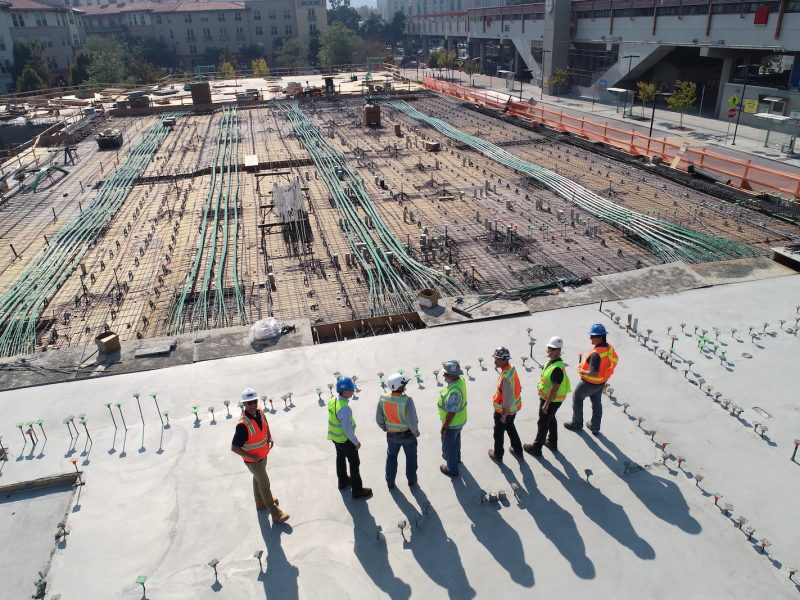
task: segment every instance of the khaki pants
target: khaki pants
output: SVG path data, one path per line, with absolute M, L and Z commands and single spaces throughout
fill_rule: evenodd
M 266 471 L 266 467 L 267 459 L 265 458 L 257 462 L 244 462 L 253 477 L 253 489 L 255 502 L 257 507 L 265 506 L 273 513 L 278 510 L 274 502 L 271 491 L 269 478 Z

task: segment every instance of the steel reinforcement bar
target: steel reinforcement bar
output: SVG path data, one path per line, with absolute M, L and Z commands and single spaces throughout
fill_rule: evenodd
M 359 178 L 351 168 L 346 157 L 325 139 L 318 129 L 300 109 L 297 102 L 276 105 L 292 124 L 299 139 L 309 153 L 329 192 L 334 205 L 340 215 L 348 244 L 365 275 L 369 289 L 370 316 L 411 310 L 417 292 L 424 288 L 434 288 L 443 295 L 460 294 L 461 288 L 453 279 L 434 269 L 421 264 L 411 257 L 401 243 L 386 225 Z
M 403 101 L 386 101 L 386 104 L 416 120 L 432 127 L 441 134 L 468 146 L 490 159 L 538 181 L 561 197 L 596 217 L 624 231 L 648 247 L 665 262 L 682 261 L 694 263 L 756 256 L 762 254 L 756 249 L 735 243 L 720 237 L 703 234 L 677 224 L 622 207 L 604 198 L 569 179 L 540 166 L 518 158 L 494 144 L 472 135 L 466 134 L 442 120 L 426 115 Z
M 55 234 L 41 253 L 23 272 L 13 287 L 0 297 L 0 355 L 5 356 L 34 352 L 36 344 L 37 321 L 41 312 L 51 301 L 52 297 L 71 274 L 87 252 L 103 234 L 126 199 L 134 183 L 151 160 L 170 130 L 160 122 L 147 132 L 142 140 L 131 149 L 123 163 L 113 170 L 104 181 L 94 201 L 90 205 Z

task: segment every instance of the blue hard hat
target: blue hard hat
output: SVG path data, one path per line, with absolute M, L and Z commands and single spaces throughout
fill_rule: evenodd
M 336 386 L 336 390 L 338 394 L 345 391 L 355 391 L 355 384 L 351 378 L 343 376 L 337 379 Z
M 603 324 L 597 323 L 591 326 L 589 333 L 590 336 L 602 336 L 607 335 L 607 331 Z

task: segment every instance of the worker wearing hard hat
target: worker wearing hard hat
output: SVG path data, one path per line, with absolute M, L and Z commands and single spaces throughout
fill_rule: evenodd
M 390 490 L 394 488 L 398 464 L 398 457 L 401 447 L 405 453 L 406 463 L 406 478 L 410 488 L 417 484 L 417 439 L 419 433 L 417 416 L 413 399 L 405 394 L 406 386 L 410 380 L 398 372 L 388 376 L 387 383 L 390 393 L 381 396 L 377 406 L 376 419 L 377 425 L 387 433 L 387 453 L 385 471 L 386 482 Z
M 438 409 L 442 426 L 440 432 L 442 440 L 442 454 L 447 463 L 440 466 L 440 471 L 447 476 L 454 477 L 459 476 L 459 465 L 461 461 L 461 431 L 467 420 L 467 400 L 466 385 L 462 376 L 463 372 L 458 361 L 451 360 L 443 363 L 443 375 L 446 385 L 440 393 L 438 401 Z
M 231 447 L 231 451 L 242 457 L 245 464 L 252 475 L 254 497 L 257 510 L 268 508 L 275 523 L 283 523 L 289 519 L 289 514 L 281 510 L 278 506 L 278 499 L 272 495 L 270 481 L 266 471 L 267 456 L 274 444 L 266 417 L 258 407 L 258 394 L 251 387 L 242 391 L 241 400 L 243 411 L 236 427 Z
M 521 406 L 521 388 L 520 381 L 515 368 L 510 362 L 510 354 L 508 349 L 504 347 L 498 347 L 493 354 L 495 369 L 500 373 L 492 402 L 494 411 L 494 448 L 488 451 L 489 457 L 497 463 L 502 463 L 504 452 L 503 446 L 506 432 L 511 443 L 510 452 L 514 457 L 521 459 L 523 450 L 521 441 L 515 426 L 515 417 Z
M 599 435 L 600 431 L 602 414 L 602 392 L 605 384 L 614 372 L 619 359 L 615 350 L 607 341 L 607 331 L 603 324 L 593 324 L 590 329 L 589 334 L 593 347 L 585 358 L 579 357 L 580 365 L 578 369 L 581 381 L 576 388 L 573 395 L 573 412 L 572 421 L 563 425 L 570 430 L 577 431 L 583 428 L 583 401 L 588 395 L 592 405 L 592 418 L 586 425 L 594 435 Z
M 336 390 L 338 397 L 331 398 L 328 404 L 328 439 L 333 441 L 336 449 L 336 468 L 339 489 L 344 490 L 347 486 L 351 486 L 351 493 L 353 498 L 366 498 L 372 495 L 372 489 L 363 487 L 359 469 L 360 463 L 358 451 L 361 445 L 355 434 L 356 425 L 349 404 L 349 399 L 354 395 L 355 383 L 350 377 L 339 377 L 336 383 Z M 347 475 L 347 465 L 349 465 L 350 476 Z
M 550 338 L 546 350 L 549 359 L 543 368 L 537 388 L 539 399 L 539 415 L 537 423 L 537 434 L 533 444 L 527 444 L 523 446 L 524 450 L 535 456 L 542 456 L 542 448 L 545 444 L 554 452 L 558 451 L 557 443 L 558 433 L 556 414 L 571 388 L 569 380 L 565 371 L 561 353 L 563 346 L 563 339 L 557 336 Z

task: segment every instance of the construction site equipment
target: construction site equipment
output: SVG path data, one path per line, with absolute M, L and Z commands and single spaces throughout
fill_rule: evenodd
M 210 85 L 208 81 L 200 81 L 191 83 L 190 87 L 191 91 L 192 102 L 194 106 L 204 105 L 208 105 L 212 104 Z
M 373 104 L 367 104 L 363 107 L 362 116 L 362 122 L 364 126 L 381 126 L 381 114 L 379 105 Z
M 103 150 L 110 149 L 117 149 L 121 147 L 123 143 L 123 137 L 120 131 L 109 128 L 102 131 L 97 137 L 96 139 L 99 149 Z
M 753 248 L 718 237 L 700 233 L 686 227 L 652 216 L 628 209 L 604 198 L 567 178 L 533 163 L 520 159 L 494 144 L 472 135 L 466 134 L 444 121 L 422 113 L 404 101 L 391 100 L 386 103 L 416 120 L 427 124 L 440 133 L 479 152 L 484 156 L 539 182 L 563 198 L 596 217 L 602 219 L 648 247 L 665 262 L 683 261 L 693 263 L 758 256 L 759 252 Z

